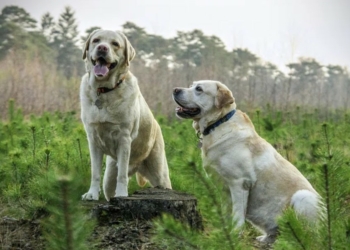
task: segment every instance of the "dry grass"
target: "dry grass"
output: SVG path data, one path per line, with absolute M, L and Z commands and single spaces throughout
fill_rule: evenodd
M 276 81 L 262 77 L 257 77 L 253 80 L 247 80 L 246 78 L 224 74 L 222 69 L 208 63 L 196 68 L 191 67 L 169 70 L 164 63 L 159 63 L 151 67 L 145 67 L 143 62 L 138 57 L 133 61 L 131 70 L 138 79 L 141 90 L 150 107 L 155 113 L 173 117 L 175 105 L 171 96 L 173 88 L 179 86 L 189 86 L 193 81 L 205 79 L 215 79 L 223 82 L 232 90 L 240 108 L 247 109 L 261 108 L 269 102 L 275 110 L 285 110 L 298 105 L 305 107 L 324 109 L 348 109 L 350 105 L 349 99 L 350 91 L 350 83 L 339 83 L 334 86 L 329 86 L 321 82 L 317 87 L 308 85 L 300 86 L 286 79 L 282 81 Z M 46 111 L 79 111 L 79 87 L 81 76 L 77 75 L 68 80 L 56 70 L 56 66 L 50 60 L 42 58 L 39 53 L 11 52 L 0 64 L 0 93 L 1 119 L 7 119 L 8 101 L 14 99 L 17 106 L 21 107 L 24 114 L 40 114 Z
M 79 88 L 80 78 L 76 77 L 68 80 L 58 73 L 54 65 L 46 62 L 43 58 L 37 57 L 30 58 L 22 53 L 16 53 L 10 52 L 6 59 L 0 62 L 0 87 L 2 90 L 0 93 L 1 118 L 6 118 L 8 109 L 8 103 L 10 99 L 14 99 L 17 106 L 21 107 L 24 114 L 40 114 L 46 111 L 66 111 L 77 110 L 79 107 Z

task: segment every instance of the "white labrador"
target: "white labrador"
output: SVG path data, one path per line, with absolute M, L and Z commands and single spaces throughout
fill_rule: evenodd
M 193 128 L 202 135 L 202 156 L 204 165 L 215 169 L 228 186 L 230 190 L 233 207 L 234 217 L 237 222 L 237 227 L 241 227 L 246 219 L 265 233 L 256 239 L 266 242 L 274 241 L 277 231 L 276 217 L 288 206 L 292 206 L 296 212 L 305 216 L 312 221 L 317 220 L 320 204 L 320 197 L 305 177 L 289 162 L 285 159 L 266 141 L 257 134 L 252 123 L 247 115 L 236 108 L 235 100 L 230 90 L 221 82 L 205 80 L 196 82 L 189 88 L 175 88 L 173 92 L 173 98 L 179 106 L 176 110 L 177 117 L 193 119 Z
M 137 173 L 137 180 L 140 186 L 146 185 L 147 180 L 154 186 L 160 186 L 166 188 L 171 188 L 162 134 L 159 125 L 154 118 L 139 89 L 137 79 L 129 70 L 130 61 L 134 58 L 135 52 L 125 35 L 120 32 L 101 30 L 93 31 L 87 40 L 83 51 L 87 72 L 82 79 L 80 91 L 81 111 L 81 116 L 87 135 L 91 160 L 91 183 L 89 191 L 82 196 L 82 200 L 98 200 L 100 189 L 100 179 L 103 156 L 107 154 L 106 163 L 106 168 L 103 180 L 103 189 L 105 198 L 128 196 L 128 179 L 132 174 Z

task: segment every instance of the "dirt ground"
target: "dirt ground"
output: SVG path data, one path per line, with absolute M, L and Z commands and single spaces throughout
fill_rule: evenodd
M 159 246 L 150 240 L 153 235 L 152 224 L 150 221 L 143 221 L 135 220 L 133 221 L 121 221 L 118 223 L 111 225 L 96 226 L 89 241 L 91 242 L 91 249 L 112 250 L 128 250 L 135 249 L 144 250 L 148 249 L 155 250 L 165 250 L 164 246 Z M 18 220 L 7 217 L 0 218 L 0 249 L 5 250 L 38 250 L 45 249 L 45 242 L 42 237 L 40 223 L 36 221 Z M 272 246 L 260 244 L 253 239 L 252 240 L 252 248 L 262 250 L 271 250 Z
M 98 249 L 109 250 L 116 249 L 121 250 L 140 249 L 167 249 L 164 246 L 160 247 L 151 241 L 153 234 L 152 219 L 160 215 L 164 212 L 172 214 L 175 218 L 186 221 L 191 225 L 199 225 L 201 228 L 201 217 L 197 211 L 196 206 L 196 199 L 190 195 L 172 190 L 152 188 L 148 188 L 140 191 L 135 192 L 132 196 L 123 198 L 110 203 L 100 201 L 82 202 L 82 209 L 86 209 L 97 222 L 89 241 L 90 249 Z M 45 241 L 41 233 L 41 227 L 40 220 L 33 221 L 25 220 L 20 220 L 8 217 L 4 217 L 0 219 L 0 249 L 7 250 L 36 250 L 45 249 Z
M 20 250 L 25 249 L 31 250 L 44 249 L 44 242 L 41 236 L 40 223 L 35 221 L 22 220 L 18 220 L 13 218 L 8 217 L 4 217 L 0 219 L 0 249 L 7 250 Z
M 154 250 L 169 249 L 166 245 L 159 246 L 151 240 L 154 234 L 152 223 L 152 218 L 159 216 L 162 212 L 172 214 L 175 218 L 188 223 L 192 228 L 203 229 L 202 219 L 196 208 L 196 201 L 194 197 L 190 195 L 172 190 L 158 189 L 150 189 L 135 192 L 132 196 L 116 200 L 109 203 L 100 201 L 92 202 L 82 202 L 82 209 L 89 211 L 92 217 L 97 219 L 97 223 L 89 240 L 90 249 L 112 250 L 116 249 L 121 250 L 132 250 L 130 249 L 145 250 L 150 249 Z M 38 250 L 45 249 L 45 241 L 42 235 L 40 220 L 21 220 L 8 217 L 0 218 L 0 249 L 5 250 Z M 271 248 L 265 245 L 259 245 L 252 237 L 252 247 L 255 249 L 266 250 Z M 183 247 L 172 246 L 171 249 L 180 249 Z
M 156 250 L 160 249 L 164 249 L 164 247 L 160 248 L 156 244 L 151 242 L 150 238 L 152 237 L 152 223 L 149 221 L 121 221 L 117 224 L 106 226 L 96 226 L 90 239 L 92 249 L 114 250 L 115 249 L 121 250 L 140 249 L 152 249 Z M 45 249 L 45 242 L 41 234 L 41 227 L 40 223 L 35 221 L 19 220 L 13 218 L 5 217 L 0 219 L 0 249 L 5 250 L 36 250 Z
M 168 248 L 164 246 L 160 246 L 150 240 L 153 236 L 152 221 L 135 220 L 133 221 L 121 221 L 112 225 L 103 225 L 96 226 L 90 239 L 91 245 L 91 249 L 112 250 L 129 250 L 133 249 L 138 250 L 163 250 Z M 17 220 L 13 218 L 5 217 L 0 219 L 0 250 L 38 250 L 45 249 L 45 242 L 41 234 L 41 227 L 38 221 Z M 273 247 L 266 245 L 262 245 L 252 239 L 252 248 L 258 250 L 269 250 Z

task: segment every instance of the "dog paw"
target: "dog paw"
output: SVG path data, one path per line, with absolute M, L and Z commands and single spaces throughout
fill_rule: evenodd
M 257 237 L 256 236 L 256 240 L 260 242 L 264 242 L 267 236 L 268 235 L 262 235 Z
M 116 193 L 115 197 L 128 197 L 128 193 L 126 192 L 122 193 Z
M 85 194 L 83 195 L 82 196 L 82 200 L 98 200 L 99 198 L 99 197 L 98 193 L 89 192 Z
M 118 182 L 117 186 L 115 194 L 115 197 L 126 197 L 128 196 L 128 192 L 127 187 L 126 185 L 118 185 L 119 184 Z
M 276 235 L 264 235 L 256 237 L 256 240 L 260 241 L 258 242 L 267 243 L 273 243 L 276 239 Z

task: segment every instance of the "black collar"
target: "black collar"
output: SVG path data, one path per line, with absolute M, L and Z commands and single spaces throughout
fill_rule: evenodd
M 214 132 L 215 128 L 219 126 L 223 123 L 227 121 L 235 114 L 236 110 L 233 110 L 231 111 L 223 117 L 220 119 L 216 121 L 216 122 L 204 129 L 203 134 L 204 136 L 210 134 L 213 130 Z
M 102 93 L 106 93 L 111 91 L 118 87 L 123 81 L 125 79 L 123 78 L 117 82 L 113 88 L 101 87 L 97 88 L 97 96 L 98 96 Z

